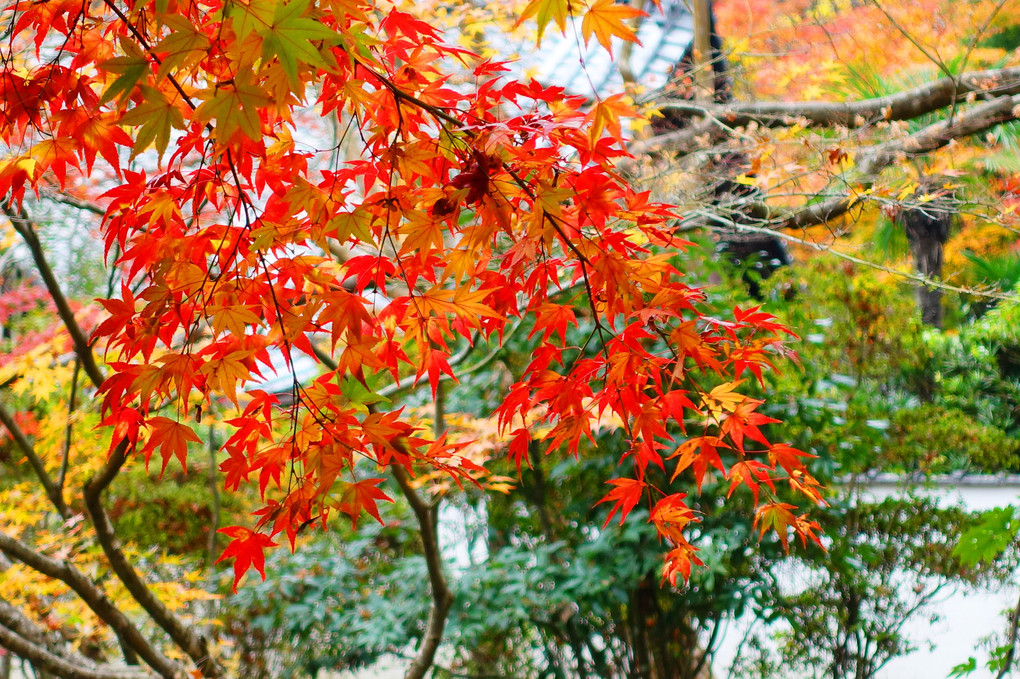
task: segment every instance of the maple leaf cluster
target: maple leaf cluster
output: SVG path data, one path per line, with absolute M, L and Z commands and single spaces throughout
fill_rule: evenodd
M 399 411 L 376 410 L 378 384 L 428 380 L 434 393 L 440 380 L 457 374 L 449 359 L 456 346 L 501 337 L 510 324 L 533 317 L 537 342 L 530 365 L 495 413 L 519 463 L 534 438 L 576 454 L 596 421 L 608 412 L 621 420 L 630 444 L 622 475 L 604 499 L 622 519 L 643 500 L 652 505 L 651 520 L 670 547 L 663 576 L 673 584 L 698 561 L 683 529 L 697 518 L 680 494 L 650 484 L 648 468 L 692 470 L 699 486 L 709 467 L 756 494 L 759 526 L 814 539 L 814 524 L 774 497 L 780 476 L 816 503 L 821 498 L 799 451 L 767 441 L 760 402 L 738 392 L 745 371 L 760 380 L 786 330 L 759 308 L 735 309 L 731 322 L 706 316 L 703 292 L 684 283 L 671 255 L 681 246 L 672 209 L 631 188 L 613 168 L 624 157 L 619 100 L 589 106 L 558 88 L 507 77 L 507 69 L 450 44 L 427 22 L 382 2 L 355 0 L 166 0 L 88 3 L 53 0 L 12 7 L 13 40 L 3 58 L 0 133 L 10 153 L 0 164 L 0 191 L 14 202 L 53 183 L 72 188 L 95 176 L 107 177 L 103 234 L 108 257 L 122 272 L 120 296 L 102 302 L 109 314 L 94 333 L 112 371 L 100 389 L 111 450 L 126 442 L 137 455 L 186 462 L 195 406 L 225 399 L 238 409 L 220 467 L 228 489 L 256 482 L 264 502 L 253 526 L 225 528 L 238 580 L 251 565 L 262 573 L 263 553 L 281 533 L 293 543 L 300 528 L 324 523 L 331 513 L 379 518 L 379 469 L 396 466 L 470 478 L 475 469 L 454 444 L 428 439 Z M 585 37 L 633 39 L 628 8 L 601 0 L 581 8 Z M 296 378 L 285 399 L 249 384 L 275 371 L 289 371 L 299 353 L 323 362 L 323 373 L 306 383 Z M 360 142 L 360 155 L 343 161 L 338 145 L 319 149 L 330 119 Z M 593 325 L 597 354 L 581 352 L 567 341 L 580 316 Z M 572 6 L 564 1 L 530 4 L 526 13 L 561 24 Z M 721 375 L 722 385 L 702 389 L 699 375 Z M 698 429 L 677 449 L 674 432 Z

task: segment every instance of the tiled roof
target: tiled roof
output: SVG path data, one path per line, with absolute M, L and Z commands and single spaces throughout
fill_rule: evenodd
M 495 32 L 487 36 L 492 47 L 499 53 L 519 55 L 521 59 L 511 66 L 520 75 L 533 77 L 543 84 L 564 87 L 569 93 L 588 97 L 605 96 L 622 91 L 624 87 L 621 75 L 613 60 L 620 52 L 622 42 L 614 39 L 613 57 L 593 37 L 587 48 L 582 38 L 580 20 L 570 20 L 564 36 L 560 34 L 555 24 L 548 25 L 539 48 L 532 43 L 520 45 L 507 44 L 507 35 Z M 639 84 L 651 89 L 659 88 L 665 85 L 672 69 L 680 60 L 693 38 L 693 20 L 682 0 L 661 0 L 661 10 L 650 6 L 648 16 L 642 20 L 638 33 L 640 44 L 633 47 L 631 67 Z

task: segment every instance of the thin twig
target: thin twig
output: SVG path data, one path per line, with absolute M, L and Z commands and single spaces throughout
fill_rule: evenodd
M 1020 632 L 1020 599 L 1010 613 L 1010 624 L 1008 640 L 1008 644 L 1009 648 L 997 674 L 996 679 L 1003 679 L 1011 670 L 1015 660 L 1016 649 Z
M 783 231 L 765 227 L 743 224 L 727 218 L 701 211 L 694 212 L 710 218 L 725 228 L 744 232 L 765 234 L 821 252 L 830 254 L 841 259 L 887 273 L 902 279 L 926 286 L 956 293 L 1004 300 L 1016 298 L 1014 294 L 952 285 L 914 272 L 906 272 L 868 260 L 834 249 L 830 245 L 796 237 Z
M 856 167 L 858 173 L 857 184 L 845 195 L 838 195 L 790 212 L 779 213 L 763 203 L 749 203 L 742 206 L 763 228 L 767 227 L 770 231 L 801 230 L 831 221 L 852 210 L 871 198 L 869 189 L 875 182 L 879 173 L 901 158 L 929 153 L 945 146 L 955 139 L 980 133 L 1006 121 L 1017 119 L 1020 114 L 1020 94 L 992 100 L 970 109 L 952 121 L 942 120 L 901 139 L 895 139 L 863 150 L 857 154 Z M 701 215 L 714 219 L 719 217 L 702 212 Z
M 73 416 L 76 406 L 77 385 L 82 362 L 76 354 L 72 378 L 71 388 L 69 397 L 65 430 L 65 437 L 62 449 L 61 465 L 58 474 L 56 485 L 57 491 L 62 496 L 68 470 L 70 451 L 73 435 Z

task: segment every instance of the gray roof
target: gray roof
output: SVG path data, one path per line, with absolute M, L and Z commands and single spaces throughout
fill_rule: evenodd
M 620 55 L 622 41 L 613 39 L 613 57 L 593 37 L 586 48 L 582 37 L 580 21 L 569 17 L 565 35 L 561 35 L 555 22 L 547 26 L 539 48 L 533 44 L 507 44 L 508 35 L 494 32 L 488 36 L 491 45 L 501 54 L 517 54 L 521 58 L 510 67 L 519 75 L 531 75 L 542 84 L 563 87 L 570 93 L 591 98 L 623 92 L 624 86 L 619 70 L 612 61 Z M 661 10 L 653 6 L 648 7 L 649 16 L 643 18 L 638 31 L 639 45 L 634 45 L 631 57 L 631 67 L 639 84 L 650 89 L 660 88 L 665 85 L 673 68 L 680 60 L 693 39 L 693 20 L 682 0 L 661 0 Z

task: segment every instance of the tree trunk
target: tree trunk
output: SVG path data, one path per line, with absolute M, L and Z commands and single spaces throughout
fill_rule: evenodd
M 941 278 L 943 265 L 943 249 L 948 236 L 953 214 L 950 199 L 944 196 L 933 201 L 916 205 L 902 211 L 901 218 L 906 234 L 917 271 L 927 278 L 937 280 Z M 942 328 L 943 312 L 941 303 L 942 291 L 938 288 L 923 284 L 917 288 L 917 301 L 923 323 L 938 328 Z M 924 181 L 918 193 L 924 191 Z

